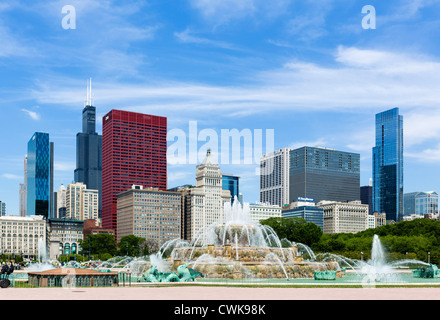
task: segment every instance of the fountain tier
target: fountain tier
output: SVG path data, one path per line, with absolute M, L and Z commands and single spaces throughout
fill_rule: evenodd
M 293 245 L 287 248 L 283 248 L 280 240 L 272 228 L 251 221 L 249 207 L 246 203 L 243 207 L 236 198 L 234 204 L 226 203 L 224 207 L 224 221 L 212 224 L 205 229 L 201 229 L 191 243 L 179 241 L 177 246 L 173 250 L 168 261 L 174 270 L 182 264 L 187 264 L 203 274 L 205 278 L 228 278 L 232 279 L 255 278 L 314 278 L 314 271 L 337 271 L 339 277 L 343 274 L 337 262 L 314 262 L 306 261 L 299 255 L 297 246 Z

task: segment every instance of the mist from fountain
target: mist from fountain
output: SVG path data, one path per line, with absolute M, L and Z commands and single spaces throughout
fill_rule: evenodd
M 34 262 L 29 264 L 26 268 L 26 270 L 34 272 L 39 272 L 49 270 L 51 270 L 55 268 L 52 264 L 48 262 L 47 257 L 47 251 L 46 244 L 42 237 L 41 236 L 38 240 L 38 262 Z
M 398 281 L 399 279 L 398 274 L 394 270 L 392 266 L 386 262 L 385 251 L 379 238 L 378 235 L 374 235 L 373 240 L 371 254 L 371 258 L 365 263 L 361 266 L 360 272 L 363 276 L 363 281 L 369 283 Z

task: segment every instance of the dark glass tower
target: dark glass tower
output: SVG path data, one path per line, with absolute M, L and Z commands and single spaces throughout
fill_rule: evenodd
M 297 201 L 298 197 L 302 197 L 313 198 L 316 203 L 322 200 L 337 201 L 351 201 L 360 199 L 360 154 L 338 151 L 333 149 L 318 147 L 303 147 L 290 151 L 289 190 L 289 196 L 290 202 Z
M 102 135 L 99 135 L 96 131 L 96 107 L 88 105 L 83 109 L 82 132 L 77 134 L 76 169 L 74 172 L 74 177 L 75 181 L 84 183 L 88 189 L 99 190 L 99 215 L 101 218 L 102 198 Z
M 386 213 L 386 220 L 402 221 L 403 215 L 403 118 L 399 113 L 399 109 L 395 108 L 384 112 L 376 114 L 376 144 L 372 151 L 373 161 L 373 212 Z
M 49 142 L 49 133 L 36 132 L 28 142 L 27 175 L 27 215 L 41 215 L 48 219 L 50 214 L 52 198 L 51 191 L 53 175 L 53 144 Z
M 374 213 L 373 211 L 372 192 L 372 186 L 364 186 L 360 187 L 360 199 L 362 204 L 368 204 L 369 206 L 369 214 L 373 214 Z

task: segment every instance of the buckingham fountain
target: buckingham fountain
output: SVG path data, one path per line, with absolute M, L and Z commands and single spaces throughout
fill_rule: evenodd
M 281 241 L 272 228 L 252 221 L 248 204 L 242 205 L 236 198 L 233 204 L 225 203 L 224 208 L 224 219 L 199 230 L 191 242 L 185 241 L 180 239 L 172 240 L 164 244 L 157 254 L 150 257 L 152 268 L 158 268 L 164 270 L 176 270 L 183 265 L 188 267 L 202 275 L 206 279 L 232 279 L 236 280 L 249 279 L 280 279 L 313 278 L 316 272 L 330 273 L 335 277 L 341 277 L 343 273 L 337 261 L 329 261 L 321 262 L 304 260 L 296 244 L 291 242 L 287 248 Z M 171 251 L 168 258 L 164 258 L 163 253 Z

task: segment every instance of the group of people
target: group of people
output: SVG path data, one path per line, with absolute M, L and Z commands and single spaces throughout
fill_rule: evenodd
M 11 262 L 9 266 L 8 263 L 4 264 L 1 269 L 1 272 L 0 272 L 2 276 L 5 275 L 10 275 L 15 269 L 14 264 Z

